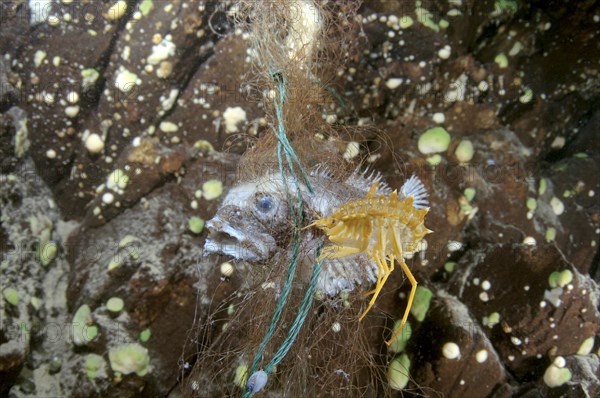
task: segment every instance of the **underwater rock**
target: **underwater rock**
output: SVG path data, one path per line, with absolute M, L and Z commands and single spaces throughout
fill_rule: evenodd
M 18 343 L 17 341 L 11 341 L 0 344 L 0 394 L 6 394 L 16 381 L 25 363 L 25 353 L 22 347 Z
M 227 18 L 227 2 L 207 3 L 196 1 L 167 4 L 146 0 L 137 3 L 117 1 L 101 3 L 51 2 L 47 14 L 31 8 L 44 2 L 2 2 L 0 81 L 0 135 L 2 226 L 0 237 L 4 288 L 14 286 L 19 299 L 0 300 L 3 323 L 0 333 L 1 394 L 8 393 L 24 363 L 25 354 L 12 349 L 19 337 L 30 354 L 12 395 L 29 391 L 48 396 L 115 396 L 166 395 L 192 367 L 206 396 L 220 395 L 222 386 L 202 366 L 201 347 L 239 326 L 208 317 L 227 313 L 221 306 L 254 276 L 243 261 L 234 263 L 235 273 L 220 273 L 218 256 L 202 256 L 207 230 L 195 234 L 187 229 L 190 218 L 212 219 L 222 198 L 203 199 L 202 182 L 219 179 L 227 192 L 237 179 L 238 154 L 272 132 L 265 110 L 274 93 L 260 91 L 248 73 L 253 55 L 246 31 L 236 31 Z M 550 8 L 540 2 L 483 0 L 424 3 L 366 0 L 359 10 L 357 32 L 348 42 L 330 36 L 346 63 L 321 80 L 337 98 L 312 111 L 337 128 L 349 142 L 347 160 L 363 161 L 380 172 L 394 188 L 415 171 L 429 188 L 431 208 L 426 225 L 433 230 L 423 249 L 407 262 L 421 284 L 436 293 L 422 322 L 411 316 L 413 335 L 402 353 L 410 358 L 412 386 L 424 394 L 515 396 L 598 396 L 597 332 L 598 245 L 599 139 L 597 44 L 598 8 L 594 2 L 558 2 Z M 384 338 L 403 307 L 408 286 L 401 272 L 392 273 L 375 307 L 358 327 L 370 332 L 364 342 L 351 333 L 364 301 L 353 294 L 317 302 L 336 326 L 311 324 L 324 343 L 310 348 L 313 362 L 299 355 L 307 366 L 273 377 L 285 385 L 303 382 L 315 397 L 325 385 L 351 395 L 386 393 L 385 371 L 394 358 L 382 349 Z M 130 374 L 117 384 L 107 377 L 88 378 L 87 355 L 105 355 L 113 339 L 125 336 L 130 343 L 150 327 L 153 336 L 140 344 L 148 349 L 153 369 L 150 378 Z M 65 322 L 85 303 L 99 327 L 94 343 L 74 350 L 63 333 L 53 340 L 48 328 Z M 418 135 L 439 126 L 452 136 L 446 151 L 427 158 L 418 151 Z M 472 336 L 450 314 L 465 305 L 474 324 Z M 56 246 L 44 267 L 36 253 L 36 244 L 52 239 Z M 125 310 L 109 316 L 103 304 L 113 296 L 123 297 Z M 322 145 L 331 144 L 330 139 L 305 122 L 301 126 Z M 457 147 L 466 139 L 473 144 L 472 158 L 456 156 Z M 32 232 L 30 218 L 51 220 L 53 227 Z M 234 389 L 234 370 L 241 365 L 237 356 L 231 369 L 219 368 Z M 559 357 L 564 358 L 564 370 L 551 369 L 548 385 L 543 376 Z M 46 364 L 56 356 L 63 364 L 57 372 Z M 488 340 L 493 348 L 478 347 Z M 467 382 L 479 375 L 481 383 Z
M 585 340 L 596 335 L 600 330 L 600 314 L 597 309 L 598 285 L 587 276 L 582 275 L 552 246 L 531 247 L 505 244 L 471 251 L 457 263 L 456 270 L 449 282 L 449 291 L 459 297 L 481 325 L 505 365 L 519 381 L 534 376 L 540 377 L 545 364 L 557 355 L 567 356 L 576 354 Z M 565 274 L 565 279 L 555 283 L 549 279 L 555 270 Z
M 172 346 L 183 347 L 186 343 L 186 333 L 178 333 L 181 324 L 193 325 L 197 296 L 205 306 L 210 300 L 203 298 L 208 286 L 220 278 L 219 268 L 202 257 L 203 234 L 199 236 L 188 231 L 188 220 L 193 214 L 207 220 L 216 210 L 218 202 L 196 199 L 195 192 L 201 189 L 203 181 L 222 177 L 227 184 L 232 177 L 224 174 L 230 163 L 239 160 L 236 155 L 222 155 L 215 152 L 204 157 L 196 157 L 195 151 L 184 161 L 191 167 L 179 183 L 169 182 L 152 190 L 102 224 L 93 228 L 83 223 L 70 237 L 68 244 L 70 260 L 72 265 L 67 293 L 69 308 L 76 308 L 83 304 L 90 304 L 98 322 L 104 322 L 99 332 L 109 337 L 100 341 L 100 347 L 113 341 L 121 342 L 119 334 L 124 333 L 135 338 L 146 327 L 152 328 L 152 338 L 142 344 L 149 349 L 153 377 L 144 380 L 144 391 L 159 391 L 163 394 L 171 384 L 170 373 L 177 365 L 181 351 Z M 96 308 L 115 296 L 122 297 L 126 308 L 118 314 L 101 313 Z M 127 187 L 135 189 L 139 181 L 134 177 Z M 191 204 L 194 200 L 201 203 L 195 209 Z
M 477 320 L 471 318 L 468 308 L 455 297 L 442 290 L 435 290 L 432 306 L 424 321 L 414 333 L 408 350 L 412 358 L 419 359 L 412 361 L 411 374 L 416 384 L 422 386 L 427 385 L 445 396 L 456 396 L 467 393 L 469 397 L 489 397 L 502 385 L 510 381 L 510 375 L 506 372 L 493 344 Z

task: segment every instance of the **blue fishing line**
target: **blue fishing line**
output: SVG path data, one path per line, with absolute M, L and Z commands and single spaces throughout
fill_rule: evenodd
M 286 135 L 283 120 L 283 104 L 286 96 L 285 93 L 285 83 L 281 74 L 277 73 L 273 75 L 277 83 L 279 91 L 279 103 L 275 106 L 278 128 L 278 134 L 276 134 L 279 142 L 285 149 L 285 155 L 290 171 L 294 177 L 296 186 L 298 187 L 297 181 L 298 179 L 294 170 L 293 163 L 296 163 L 299 168 L 305 184 L 311 194 L 314 192 L 306 174 L 303 169 L 297 156 Z M 285 176 L 282 173 L 282 178 L 284 178 L 284 182 L 287 184 Z M 282 167 L 281 160 L 280 162 L 280 172 Z
M 321 262 L 315 263 L 309 284 L 297 316 L 291 326 L 287 336 L 280 348 L 269 363 L 265 366 L 264 371 L 270 373 L 275 366 L 285 357 L 296 339 L 310 309 L 316 292 L 318 279 L 321 269 Z M 320 248 L 317 253 L 317 258 L 320 253 Z
M 283 360 L 288 353 L 296 339 L 312 305 L 316 291 L 318 279 L 321 269 L 321 262 L 316 262 L 314 266 L 309 285 L 295 319 L 290 328 L 287 335 L 282 344 L 269 363 L 264 367 L 262 371 L 266 375 L 270 374 L 274 368 L 276 366 Z M 242 396 L 242 398 L 248 398 L 252 396 L 254 392 L 257 392 L 261 389 L 254 391 L 247 389 Z M 254 365 L 250 372 L 250 375 L 255 375 L 256 369 Z M 317 257 L 319 256 L 321 249 L 320 247 L 317 252 Z M 256 361 L 258 357 L 258 353 L 254 360 Z
M 317 286 L 318 277 L 321 270 L 321 263 L 315 263 L 308 287 L 295 319 L 290 328 L 284 341 L 271 360 L 261 371 L 257 372 L 257 368 L 266 348 L 274 333 L 289 295 L 297 266 L 301 242 L 300 227 L 302 223 L 303 206 L 301 190 L 299 179 L 294 167 L 295 162 L 310 193 L 314 192 L 296 154 L 287 138 L 283 121 L 283 105 L 285 97 L 285 84 L 280 74 L 273 75 L 279 87 L 279 98 L 275 105 L 278 128 L 276 135 L 278 139 L 277 153 L 279 169 L 284 186 L 287 199 L 294 223 L 292 248 L 286 281 L 284 285 L 270 324 L 257 351 L 250 369 L 250 380 L 257 381 L 261 377 L 260 383 L 250 385 L 242 397 L 247 398 L 264 387 L 268 376 L 276 365 L 284 359 L 295 341 L 312 305 Z M 283 156 L 285 156 L 286 162 L 293 178 L 296 189 L 296 205 L 295 207 L 290 192 L 283 162 Z M 317 251 L 317 259 L 320 252 L 320 247 Z

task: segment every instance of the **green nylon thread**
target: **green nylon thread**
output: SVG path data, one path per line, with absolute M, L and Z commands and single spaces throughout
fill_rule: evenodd
M 280 348 L 269 363 L 265 366 L 264 371 L 270 373 L 275 366 L 286 356 L 298 335 L 301 328 L 311 307 L 316 291 L 318 279 L 321 269 L 321 262 L 315 263 L 309 284 L 300 308 L 296 317 L 285 339 Z M 320 249 L 317 253 L 317 257 L 320 255 Z
M 283 145 L 287 162 L 294 179 L 295 185 L 299 189 L 297 180 L 298 180 L 294 170 L 293 163 L 297 165 L 303 178 L 305 184 L 311 194 L 314 192 L 306 174 L 304 171 L 296 154 L 288 139 L 283 122 L 283 106 L 285 99 L 285 83 L 281 74 L 277 73 L 273 75 L 277 83 L 279 91 L 279 99 L 275 106 L 276 115 L 278 127 L 278 134 L 276 134 L 278 141 L 278 145 Z M 279 165 L 285 185 L 287 186 L 287 180 L 282 171 L 282 164 L 280 159 Z M 280 149 L 278 146 L 278 152 Z
M 256 353 L 249 374 L 250 376 L 255 373 L 266 348 L 274 333 L 290 292 L 296 269 L 300 252 L 303 206 L 301 190 L 298 176 L 295 170 L 294 163 L 298 168 L 300 173 L 309 192 L 313 194 L 313 189 L 286 135 L 283 120 L 283 106 L 285 98 L 285 84 L 280 74 L 273 74 L 279 89 L 279 98 L 275 105 L 278 128 L 275 132 L 278 139 L 277 153 L 280 173 L 284 186 L 293 221 L 293 242 L 286 281 L 279 299 L 270 324 Z M 317 286 L 318 277 L 321 270 L 321 264 L 317 261 L 314 266 L 309 285 L 295 319 L 290 328 L 284 341 L 271 360 L 262 370 L 269 375 L 275 366 L 284 359 L 295 341 L 312 305 Z M 284 171 L 283 154 L 290 172 L 293 178 L 296 190 L 296 207 L 294 203 L 288 185 L 288 180 Z M 248 389 L 241 397 L 248 398 L 253 394 Z M 320 252 L 320 247 L 317 252 L 317 259 Z

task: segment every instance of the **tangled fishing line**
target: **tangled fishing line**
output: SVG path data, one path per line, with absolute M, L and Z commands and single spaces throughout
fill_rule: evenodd
M 381 338 L 387 320 L 380 316 L 378 326 L 358 323 L 357 311 L 347 293 L 314 303 L 319 296 L 318 285 L 322 264 L 317 261 L 312 263 L 310 270 L 302 263 L 306 256 L 302 241 L 306 209 L 301 192 L 313 193 L 309 175 L 317 164 L 333 177 L 348 176 L 352 166 L 342 157 L 344 144 L 335 128 L 323 120 L 322 110 L 332 103 L 343 107 L 343 100 L 328 83 L 348 49 L 346 44 L 357 8 L 356 3 L 316 2 L 305 0 L 272 2 L 240 1 L 230 10 L 240 30 L 249 32 L 253 70 L 250 79 L 254 87 L 265 94 L 265 109 L 269 109 L 271 131 L 259 137 L 242 159 L 239 168 L 249 177 L 264 174 L 264 164 L 274 164 L 283 184 L 290 215 L 289 235 L 280 239 L 289 242 L 287 254 L 274 256 L 268 263 L 248 267 L 247 277 L 205 317 L 205 321 L 190 333 L 196 333 L 194 368 L 185 376 L 184 393 L 190 396 L 213 396 L 224 390 L 247 398 L 269 385 L 270 390 L 280 389 L 291 396 L 317 395 L 329 391 L 348 396 L 387 395 L 384 366 L 385 354 L 370 350 L 369 334 Z M 315 133 L 330 138 L 324 142 L 316 142 Z M 218 388 L 224 384 L 230 385 L 233 379 L 234 389 Z M 314 249 L 319 257 L 321 246 Z M 379 392 L 374 386 L 385 386 Z

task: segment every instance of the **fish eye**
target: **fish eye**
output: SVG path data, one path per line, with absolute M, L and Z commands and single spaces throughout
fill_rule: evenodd
M 271 211 L 274 207 L 274 200 L 272 196 L 266 195 L 262 195 L 258 197 L 257 198 L 255 205 L 258 210 L 263 213 L 267 213 Z

